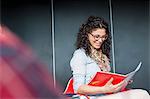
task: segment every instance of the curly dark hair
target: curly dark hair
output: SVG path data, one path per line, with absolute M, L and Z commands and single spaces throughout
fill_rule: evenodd
M 86 23 L 83 23 L 79 29 L 79 31 L 77 35 L 76 45 L 77 49 L 82 48 L 86 51 L 86 54 L 90 56 L 91 50 L 90 43 L 88 38 L 88 34 L 92 32 L 94 30 L 98 28 L 104 28 L 106 31 L 106 33 L 108 37 L 103 43 L 104 44 L 102 44 L 100 49 L 102 49 L 102 53 L 105 54 L 109 59 L 110 57 L 111 41 L 111 37 L 108 26 L 107 22 L 104 22 L 106 21 L 102 18 L 94 16 L 90 16 L 85 22 Z

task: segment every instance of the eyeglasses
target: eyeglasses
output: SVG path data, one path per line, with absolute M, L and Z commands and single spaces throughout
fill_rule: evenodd
M 91 33 L 90 33 L 94 38 L 96 40 L 100 40 L 98 39 L 105 40 L 108 38 L 108 35 L 105 35 L 101 37 L 100 35 L 94 35 Z

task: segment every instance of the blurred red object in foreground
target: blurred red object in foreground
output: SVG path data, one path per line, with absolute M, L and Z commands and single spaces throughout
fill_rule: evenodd
M 45 65 L 36 58 L 29 47 L 22 42 L 19 38 L 5 27 L 4 26 L 0 26 L 0 99 L 63 99 L 63 97 L 60 93 L 60 90 L 53 87 L 53 82 L 52 78 L 47 70 Z

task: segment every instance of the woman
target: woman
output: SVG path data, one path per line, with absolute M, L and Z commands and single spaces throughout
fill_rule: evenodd
M 141 94 L 139 95 L 147 98 L 141 98 L 143 99 L 148 99 L 149 96 L 147 92 L 139 89 L 137 92 L 133 92 L 131 90 L 126 92 L 122 92 L 115 94 L 109 95 L 105 95 L 105 93 L 114 93 L 119 91 L 121 87 L 124 83 L 123 81 L 116 85 L 113 85 L 112 83 L 113 79 L 111 78 L 103 87 L 99 87 L 87 85 L 93 76 L 99 71 L 109 72 L 110 70 L 110 57 L 109 52 L 110 54 L 111 40 L 111 36 L 109 32 L 108 25 L 102 18 L 98 17 L 90 16 L 85 23 L 83 23 L 79 30 L 79 32 L 77 36 L 77 43 L 76 41 L 77 50 L 75 51 L 73 56 L 70 62 L 70 65 L 73 72 L 73 78 L 74 82 L 73 84 L 74 92 L 77 93 L 89 95 L 90 99 L 100 97 L 100 99 L 112 99 L 113 97 L 116 99 L 117 99 L 118 96 L 120 99 L 124 99 L 125 98 L 120 98 L 121 97 L 120 94 L 126 95 L 132 93 L 135 97 L 137 96 L 136 93 L 139 94 Z M 137 99 L 139 99 L 138 98 L 134 98 Z

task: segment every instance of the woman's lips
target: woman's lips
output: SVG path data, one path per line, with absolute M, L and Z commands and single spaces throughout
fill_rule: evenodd
M 96 46 L 100 46 L 102 44 L 95 44 Z

